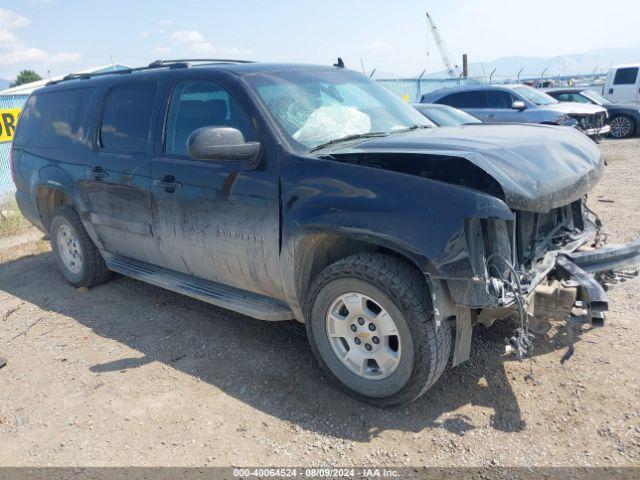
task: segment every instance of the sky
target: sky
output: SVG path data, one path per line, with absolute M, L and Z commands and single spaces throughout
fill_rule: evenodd
M 528 56 L 543 57 L 577 53 L 605 47 L 640 47 L 640 0 L 615 0 L 608 3 L 601 0 L 436 0 L 428 1 L 406 0 L 268 0 L 205 1 L 191 0 L 113 0 L 96 2 L 92 0 L 0 0 L 0 78 L 12 78 L 23 68 L 34 69 L 44 77 L 57 75 L 114 62 L 134 66 L 145 65 L 158 58 L 241 58 L 261 61 L 294 62 L 329 64 L 342 56 L 348 68 L 392 72 L 401 75 L 415 75 L 425 69 L 429 72 L 444 69 L 432 37 L 428 37 L 425 11 L 429 11 L 436 23 L 454 63 L 460 63 L 461 53 L 468 53 L 470 62 L 487 62 L 503 56 Z

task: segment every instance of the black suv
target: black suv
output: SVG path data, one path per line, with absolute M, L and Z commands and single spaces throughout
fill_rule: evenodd
M 338 67 L 263 64 L 213 60 L 155 62 L 148 67 L 96 75 L 73 75 L 33 92 L 22 114 L 13 143 L 12 164 L 18 203 L 24 215 L 50 236 L 53 253 L 64 276 L 74 286 L 94 287 L 117 272 L 260 319 L 304 321 L 313 352 L 327 372 L 350 392 L 377 405 L 394 405 L 414 400 L 431 387 L 445 369 L 453 347 L 453 366 L 468 359 L 473 325 L 515 315 L 520 321 L 511 344 L 522 356 L 531 347 L 526 321 L 547 298 L 562 298 L 555 310 L 563 319 L 580 300 L 586 321 L 600 321 L 607 305 L 604 292 L 590 273 L 635 261 L 639 244 L 577 252 L 598 239 L 598 230 L 583 199 L 602 174 L 603 164 L 597 147 L 578 131 L 549 126 L 498 125 L 428 128 L 421 114 L 363 75 Z

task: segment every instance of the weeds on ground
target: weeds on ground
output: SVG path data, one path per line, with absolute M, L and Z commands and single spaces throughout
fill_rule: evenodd
M 28 222 L 21 214 L 15 201 L 10 201 L 0 205 L 0 238 L 15 235 L 28 227 Z

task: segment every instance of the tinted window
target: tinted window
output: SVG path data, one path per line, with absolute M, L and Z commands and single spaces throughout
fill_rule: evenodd
M 460 92 L 448 95 L 435 102 L 459 108 L 487 108 L 487 92 L 482 90 L 476 90 L 478 91 Z
M 72 143 L 82 141 L 87 133 L 85 128 L 82 128 L 82 121 L 87 111 L 93 92 L 92 88 L 78 89 L 38 93 L 30 97 L 20 116 L 19 123 L 14 142 L 21 145 L 27 142 L 34 146 L 49 147 L 63 147 Z
M 558 94 L 551 95 L 558 100 L 564 102 L 590 103 L 592 102 L 587 98 L 578 93 L 558 93 Z
M 513 102 L 513 98 L 511 94 L 505 91 L 491 90 L 487 92 L 488 94 L 488 104 L 489 108 L 500 109 L 508 109 L 512 107 Z
M 100 144 L 104 149 L 115 152 L 128 153 L 141 153 L 146 152 L 147 148 L 151 118 L 156 92 L 156 87 L 152 85 L 129 85 L 112 88 L 105 99 L 100 134 Z
M 614 85 L 620 85 L 635 84 L 639 68 L 638 70 L 637 66 L 632 68 L 621 68 L 617 69 L 614 79 Z
M 190 134 L 197 129 L 206 126 L 229 126 L 239 129 L 243 134 L 246 141 L 255 140 L 256 136 L 249 120 L 226 90 L 214 83 L 206 81 L 187 81 L 178 84 L 173 92 L 167 119 L 164 150 L 167 154 L 186 155 L 187 151 L 186 146 L 187 140 Z

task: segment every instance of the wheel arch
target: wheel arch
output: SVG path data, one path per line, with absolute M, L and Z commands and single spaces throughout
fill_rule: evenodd
M 424 280 L 424 288 L 428 288 L 427 278 L 424 274 L 424 266 L 430 264 L 427 259 L 408 252 L 400 245 L 387 239 L 383 239 L 370 236 L 352 235 L 330 230 L 322 231 L 309 231 L 299 235 L 291 243 L 288 249 L 288 261 L 283 263 L 284 292 L 287 301 L 291 306 L 298 320 L 304 322 L 304 309 L 306 298 L 310 285 L 320 272 L 330 265 L 344 258 L 357 253 L 378 252 L 397 257 L 419 272 Z

